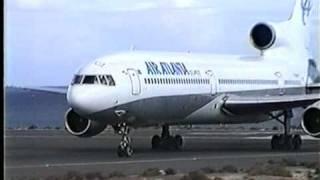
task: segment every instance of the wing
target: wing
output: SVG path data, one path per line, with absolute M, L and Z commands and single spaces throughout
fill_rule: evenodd
M 67 94 L 68 86 L 44 86 L 40 87 L 25 87 L 22 89 L 27 89 L 34 90 L 43 91 L 53 93 L 63 94 Z
M 226 113 L 237 115 L 245 114 L 252 113 L 250 114 L 257 113 L 266 113 L 279 110 L 296 108 L 299 107 L 306 107 L 320 100 L 320 94 L 314 93 L 315 94 L 297 95 L 289 95 L 277 96 L 259 97 L 237 96 L 234 95 L 226 96 L 224 100 L 223 109 Z

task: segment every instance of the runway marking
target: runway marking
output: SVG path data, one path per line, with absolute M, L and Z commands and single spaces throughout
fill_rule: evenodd
M 47 164 L 33 165 L 11 166 L 7 166 L 4 168 L 9 169 L 15 169 L 36 168 L 42 168 L 57 167 L 78 166 L 87 166 L 108 165 L 114 165 L 129 164 L 150 163 L 172 162 L 185 161 L 192 161 L 207 160 L 232 159 L 236 159 L 261 158 L 291 156 L 307 156 L 316 155 L 320 156 L 320 152 L 304 152 L 300 154 L 294 153 L 280 153 L 274 154 L 276 153 L 249 155 L 251 154 L 245 155 L 234 155 L 216 156 L 194 157 L 186 158 L 182 158 L 160 159 L 148 159 L 143 160 L 113 161 L 99 162 L 77 163 L 63 163 Z

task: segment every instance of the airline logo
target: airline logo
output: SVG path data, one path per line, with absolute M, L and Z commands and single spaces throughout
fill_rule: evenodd
M 161 62 L 157 63 L 150 61 L 146 62 L 145 62 L 147 70 L 147 73 L 151 75 L 200 75 L 200 71 L 198 70 L 188 70 L 184 63 L 178 62 Z

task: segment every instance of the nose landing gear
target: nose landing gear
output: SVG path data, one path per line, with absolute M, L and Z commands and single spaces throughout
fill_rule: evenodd
M 119 135 L 123 135 L 122 136 L 120 143 L 118 147 L 117 152 L 118 157 L 131 157 L 133 154 L 133 149 L 131 143 L 131 139 L 129 135 L 130 129 L 127 125 L 126 123 L 120 123 L 119 125 L 118 123 L 116 130 Z
M 157 150 L 155 149 L 160 149 L 177 150 L 181 150 L 183 145 L 183 140 L 182 136 L 178 135 L 174 136 L 170 135 L 169 127 L 168 125 L 164 125 L 163 124 L 161 137 L 157 135 L 154 135 L 152 138 L 151 145 L 152 143 L 152 149 Z

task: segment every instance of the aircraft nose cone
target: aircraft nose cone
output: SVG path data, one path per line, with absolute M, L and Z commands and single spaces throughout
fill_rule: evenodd
M 75 87 L 73 87 L 68 90 L 67 99 L 67 100 L 69 104 L 74 110 L 76 112 L 80 114 L 81 115 L 87 115 L 93 112 L 92 105 L 90 105 L 94 102 L 90 102 L 90 98 L 88 93 L 86 93 L 84 89 Z

